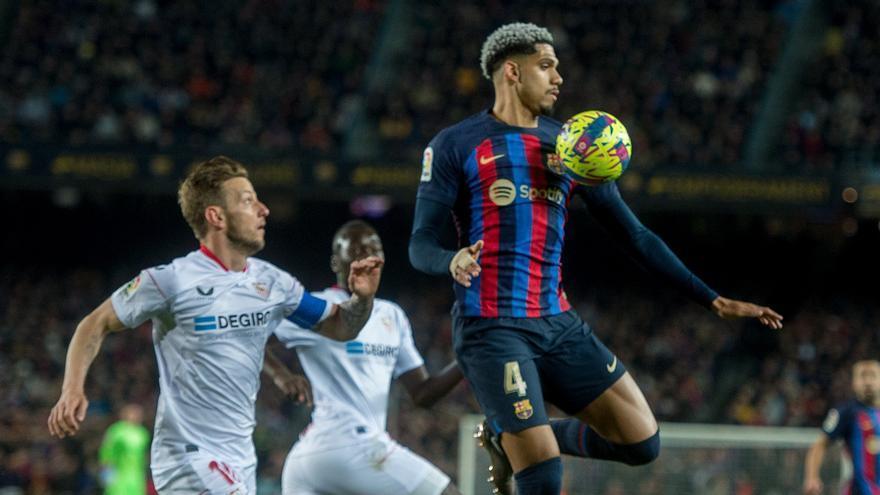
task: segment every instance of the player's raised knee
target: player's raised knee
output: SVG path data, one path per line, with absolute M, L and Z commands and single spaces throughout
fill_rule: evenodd
M 658 430 L 655 434 L 643 441 L 633 444 L 619 446 L 619 448 L 625 452 L 624 461 L 627 464 L 633 466 L 644 465 L 653 461 L 659 456 L 660 450 L 660 435 Z

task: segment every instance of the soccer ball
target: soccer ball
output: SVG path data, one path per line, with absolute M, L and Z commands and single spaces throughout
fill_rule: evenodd
M 556 139 L 556 152 L 561 161 L 564 172 L 575 181 L 587 185 L 596 185 L 616 180 L 627 168 L 632 155 L 631 141 L 626 129 L 618 119 L 606 112 L 591 110 L 576 114 L 564 124 Z

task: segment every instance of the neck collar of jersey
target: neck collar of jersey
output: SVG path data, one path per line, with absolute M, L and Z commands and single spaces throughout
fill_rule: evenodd
M 200 244 L 200 252 L 210 259 L 216 263 L 225 271 L 230 271 L 228 267 L 223 263 L 221 259 L 204 244 Z M 243 271 L 243 272 L 247 272 L 247 263 Z
M 523 132 L 530 131 L 534 131 L 540 128 L 541 117 L 539 114 L 536 118 L 537 125 L 533 127 L 527 127 L 517 126 L 506 122 L 502 120 L 493 112 L 493 108 L 490 107 L 485 110 L 484 113 L 492 122 L 500 126 L 506 127 L 508 128 L 522 130 Z

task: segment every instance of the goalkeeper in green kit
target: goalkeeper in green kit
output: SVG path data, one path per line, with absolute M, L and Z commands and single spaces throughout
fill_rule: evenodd
M 111 425 L 107 430 L 99 452 L 100 462 L 102 467 L 101 480 L 107 495 L 144 495 L 146 491 L 146 475 L 147 453 L 150 443 L 150 436 L 148 430 L 142 425 L 143 413 L 141 406 L 134 404 L 128 404 L 121 409 L 120 420 Z

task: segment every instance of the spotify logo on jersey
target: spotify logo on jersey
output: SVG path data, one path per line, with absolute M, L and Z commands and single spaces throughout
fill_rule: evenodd
M 489 196 L 493 203 L 499 206 L 505 206 L 514 202 L 516 195 L 516 191 L 514 183 L 507 179 L 502 178 L 493 182 L 489 189 Z

